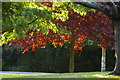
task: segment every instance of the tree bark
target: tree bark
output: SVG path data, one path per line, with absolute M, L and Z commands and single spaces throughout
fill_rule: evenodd
M 74 71 L 74 48 L 75 40 L 75 36 L 72 36 L 72 38 L 70 48 L 70 56 L 69 69 L 69 73 L 73 73 Z
M 112 73 L 109 73 L 115 75 L 120 75 L 120 21 L 114 21 L 115 33 L 115 50 L 116 62 L 115 67 Z
M 101 65 L 101 72 L 105 72 L 106 68 L 106 49 L 102 48 L 102 52 Z

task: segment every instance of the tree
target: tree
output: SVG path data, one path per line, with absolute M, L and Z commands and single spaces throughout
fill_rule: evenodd
M 39 30 L 44 33 L 47 34 L 48 34 L 49 30 L 47 29 L 52 29 L 55 33 L 57 30 L 57 29 L 50 21 L 52 17 L 55 18 L 59 18 L 64 21 L 65 20 L 67 19 L 67 14 L 66 16 L 67 12 L 66 11 L 67 7 L 74 9 L 74 8 L 77 9 L 75 8 L 79 6 L 77 6 L 71 3 L 72 4 L 66 3 L 54 3 L 54 5 L 51 4 L 53 3 L 49 3 L 43 2 L 42 4 L 40 3 L 24 3 L 20 5 L 23 5 L 25 9 L 20 8 L 20 10 L 17 10 L 17 9 L 20 4 L 16 3 L 8 3 L 9 5 L 8 4 L 9 9 L 6 9 L 6 6 L 3 12 L 4 15 L 9 14 L 13 14 L 5 18 L 3 18 L 3 23 L 4 23 L 3 27 L 2 44 L 7 43 L 9 41 L 10 41 L 12 42 L 8 45 L 10 45 L 14 44 L 19 43 L 18 38 L 16 37 L 21 37 L 26 39 L 23 39 L 20 43 L 24 42 L 28 41 L 27 37 L 26 36 L 24 38 L 24 33 L 25 35 L 30 29 L 35 30 L 33 31 Z M 26 48 L 23 51 L 23 53 L 27 51 L 32 47 L 32 50 L 33 52 L 38 45 L 33 44 L 34 42 L 34 41 L 30 39 L 31 40 L 30 42 L 31 46 L 30 44 L 29 46 L 28 45 L 24 46 L 22 44 L 18 47 Z M 75 47 L 77 50 L 81 50 L 82 49 L 80 45 L 78 46 L 78 44 L 83 44 L 80 42 L 76 44 L 77 46 Z M 74 46 L 74 42 L 76 41 L 72 40 L 70 42 L 72 43 L 71 52 L 73 52 Z M 59 10 L 62 10 L 62 14 L 56 14 L 55 12 L 57 9 L 58 11 L 57 12 L 58 13 Z M 82 11 L 75 10 L 82 14 L 85 12 L 84 7 Z M 58 45 L 57 42 L 53 42 L 54 47 L 55 46 Z M 46 45 L 45 41 L 44 43 L 44 47 Z M 6 31 L 6 25 L 8 29 Z M 9 25 L 5 23 L 10 23 Z M 45 35 L 41 33 L 39 33 L 42 35 Z M 25 14 L 23 13 L 27 13 L 27 15 Z M 63 33 L 63 29 L 61 29 L 62 31 Z M 29 42 L 25 43 L 27 44 Z M 73 55 L 73 54 L 74 53 L 70 54 Z M 47 5 L 48 7 L 45 6 Z M 27 16 L 29 15 L 30 17 Z M 72 71 L 73 73 L 73 68 Z M 10 40 L 14 40 L 12 41 Z M 26 46 L 27 46 L 28 46 L 27 48 Z M 68 6 L 65 6 L 66 5 Z M 52 7 L 53 6 L 55 7 Z M 70 7 L 71 6 L 73 7 Z M 81 8 L 82 10 L 82 7 Z M 33 15 L 35 16 L 32 16 Z M 47 16 L 44 16 L 45 15 Z M 25 18 L 27 19 L 24 19 Z M 38 25 L 39 24 L 41 25 Z M 32 33 L 31 34 L 32 36 Z M 73 63 L 73 60 L 72 61 Z
M 116 75 L 120 75 L 120 1 L 116 1 L 118 2 L 113 2 L 99 3 L 85 2 L 78 2 L 76 3 L 90 8 L 92 8 L 98 10 L 104 13 L 110 18 L 112 19 L 112 23 L 115 30 L 115 48 L 116 58 L 116 62 L 115 67 L 111 74 Z
M 58 4 L 62 6 L 57 6 L 54 10 L 54 6 L 52 9 L 52 3 L 42 3 L 44 4 L 42 5 L 40 4 L 38 4 L 38 6 L 40 5 L 40 11 L 38 7 L 38 11 L 38 13 L 36 7 L 27 7 L 26 8 L 24 12 L 33 14 L 38 18 L 28 18 L 27 16 L 27 20 L 25 21 L 26 20 L 22 21 L 23 17 L 25 17 L 28 15 L 22 14 L 22 18 L 22 19 L 21 19 L 21 14 L 20 17 L 17 17 L 19 21 L 24 23 L 29 21 L 32 19 L 34 20 L 28 23 L 27 24 L 28 25 L 22 25 L 25 27 L 20 29 L 24 31 L 22 33 L 26 34 L 25 35 L 22 39 L 18 38 L 15 39 L 15 35 L 14 37 L 12 36 L 15 40 L 11 41 L 12 42 L 8 45 L 10 46 L 17 43 L 20 43 L 19 48 L 23 48 L 24 49 L 23 52 L 24 53 L 29 50 L 32 49 L 33 52 L 37 47 L 42 48 L 43 48 L 46 46 L 47 42 L 52 42 L 52 43 L 54 46 L 55 47 L 60 45 L 61 46 L 65 43 L 63 42 L 67 42 L 71 43 L 71 49 L 70 53 L 71 53 L 70 65 L 72 64 L 69 71 L 72 72 L 74 71 L 74 49 L 77 50 L 81 50 L 83 45 L 82 41 L 86 38 L 87 38 L 94 41 L 97 39 L 95 38 L 99 38 L 99 41 L 97 41 L 99 45 L 105 48 L 110 45 L 113 46 L 114 44 L 109 40 L 113 40 L 114 42 L 113 35 L 112 37 L 113 32 L 111 29 L 110 25 L 110 21 L 103 13 L 99 12 L 93 12 L 89 11 L 86 16 L 86 11 L 91 10 L 91 9 L 84 8 L 80 8 L 84 10 L 80 11 L 79 10 L 78 7 L 82 7 L 81 6 L 65 3 L 60 3 Z M 19 28 L 19 27 L 13 26 L 16 27 L 12 29 L 13 31 L 12 35 L 13 34 L 17 34 L 16 33 Z M 54 19 L 51 21 L 58 24 L 53 28 L 53 24 L 53 23 L 50 22 L 52 18 L 51 17 L 52 15 Z M 39 13 L 40 15 L 44 14 L 45 15 L 50 17 L 48 18 L 49 17 L 40 16 L 39 20 L 38 17 Z M 11 22 L 16 20 L 13 15 L 11 19 L 10 17 Z M 8 35 L 7 33 L 2 36 L 4 37 L 11 36 L 10 34 Z M 39 26 L 37 26 L 35 25 L 39 23 L 40 22 L 43 24 Z M 67 15 L 63 16 L 63 12 L 65 15 L 67 12 L 68 16 L 67 18 Z M 47 8 L 44 6 L 43 5 L 47 5 L 47 6 L 51 8 Z M 26 26 L 29 25 L 29 24 L 32 25 L 27 28 Z M 67 31 L 67 34 L 63 34 L 65 30 L 66 33 Z M 19 25 L 21 23 L 16 23 L 16 25 Z M 50 31 L 48 30 L 51 29 L 55 32 Z M 35 6 L 35 4 L 31 4 L 30 6 L 32 5 Z M 15 14 L 15 16 L 18 15 L 18 14 Z M 96 23 L 95 25 L 92 23 Z M 41 29 L 41 26 L 42 27 L 44 28 Z M 15 9 L 14 11 L 17 12 Z M 95 35 L 98 34 L 99 32 L 99 35 Z M 59 3 L 54 4 L 55 5 Z M 72 7 L 69 6 L 73 5 L 72 6 Z M 62 33 L 62 34 L 60 33 L 61 31 Z M 7 38 L 3 39 L 4 40 Z M 46 27 L 47 25 L 47 29 Z M 52 27 L 50 27 L 51 25 Z M 60 8 L 57 8 L 58 7 Z M 20 11 L 18 12 L 19 13 Z M 34 26 L 36 27 L 33 27 Z M 39 29 L 40 28 L 40 31 Z
M 58 26 L 63 28 L 66 27 L 67 27 L 67 30 L 70 31 L 73 37 L 72 38 L 73 41 L 70 43 L 74 43 L 73 44 L 75 43 L 73 42 L 77 40 L 75 39 L 77 36 L 78 35 L 83 35 L 88 39 L 92 41 L 95 41 L 99 44 L 97 45 L 102 47 L 102 49 L 107 49 L 109 45 L 110 47 L 111 45 L 111 49 L 114 45 L 114 36 L 113 31 L 111 25 L 111 20 L 106 16 L 102 13 L 100 12 L 96 12 L 98 11 L 94 12 L 88 11 L 86 15 L 87 16 L 82 16 L 80 15 L 76 12 L 72 10 L 70 10 L 68 16 L 69 18 L 65 21 L 63 21 L 56 19 L 52 21 L 55 22 L 57 25 L 58 23 Z M 74 62 L 74 56 L 75 55 L 71 55 L 70 61 L 70 65 L 72 65 L 70 69 L 70 72 L 73 72 L 74 70 L 74 66 L 73 68 Z M 72 52 L 71 50 L 72 54 L 74 54 L 74 53 L 73 49 Z
M 48 34 L 47 36 L 39 31 L 33 31 L 33 30 L 28 32 L 25 37 L 21 40 L 18 39 L 18 38 L 10 42 L 9 46 L 13 45 L 17 43 L 20 43 L 19 48 L 24 48 L 23 53 L 30 50 L 31 48 L 33 52 L 37 47 L 41 48 L 44 48 L 48 42 L 50 42 L 55 46 L 53 47 L 61 46 L 65 43 L 63 42 L 67 42 L 71 44 L 70 49 L 70 61 L 69 72 L 73 72 L 74 70 L 74 50 L 82 50 L 83 45 L 84 47 L 83 43 L 80 42 L 86 39 L 86 38 L 91 40 L 94 41 L 95 41 L 97 37 L 100 40 L 98 41 L 97 41 L 99 46 L 104 47 L 102 48 L 107 48 L 107 46 L 113 46 L 114 44 L 113 45 L 114 40 L 113 36 L 112 32 L 113 33 L 112 29 L 109 23 L 110 20 L 100 12 L 88 12 L 86 16 L 82 16 L 78 13 L 72 10 L 69 10 L 68 16 L 69 18 L 65 21 L 63 21 L 58 19 L 54 19 L 51 21 L 55 23 L 60 27 L 58 28 L 63 28 L 66 30 L 64 31 L 69 31 L 69 34 L 65 33 L 63 33 L 63 30 L 58 32 L 56 33 L 54 33 L 51 29 Z M 95 25 L 91 24 L 93 23 L 97 23 Z M 102 27 L 100 28 L 98 27 L 102 25 Z M 109 29 L 103 29 L 107 27 Z M 87 22 L 88 24 L 85 23 Z M 91 33 L 92 35 L 89 34 Z M 97 34 L 99 35 L 96 35 Z

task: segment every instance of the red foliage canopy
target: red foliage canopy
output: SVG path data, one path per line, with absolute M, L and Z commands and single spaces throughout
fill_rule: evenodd
M 39 31 L 29 31 L 22 40 L 17 38 L 9 43 L 8 49 L 10 49 L 11 46 L 19 43 L 18 49 L 19 48 L 20 48 L 24 49 L 22 53 L 24 53 L 30 50 L 31 48 L 33 52 L 34 51 L 36 50 L 34 49 L 41 48 L 45 48 L 47 43 L 50 42 L 52 43 L 54 47 L 61 46 L 63 46 L 65 42 L 71 43 L 70 42 L 70 41 L 72 37 L 69 35 L 63 34 L 55 33 L 51 30 L 49 30 L 49 34 L 47 35 L 46 35 Z M 75 44 L 74 49 L 77 50 L 82 50 L 82 47 L 85 45 L 81 43 L 83 42 L 75 42 Z M 82 34 L 80 37 L 79 35 L 78 41 L 81 41 L 85 39 L 85 38 Z M 35 33 L 32 35 L 28 34 L 30 33 L 33 32 Z
M 10 49 L 10 46 L 14 45 L 18 43 L 19 43 L 19 46 L 17 47 L 24 49 L 22 53 L 24 53 L 29 50 L 32 49 L 32 51 L 35 51 L 35 49 L 40 48 L 45 48 L 46 44 L 49 42 L 50 42 L 55 46 L 53 47 L 61 46 L 66 42 L 70 43 L 74 35 L 75 37 L 74 51 L 75 50 L 82 50 L 82 47 L 85 46 L 82 42 L 83 40 L 88 39 L 93 41 L 98 40 L 98 46 L 100 46 L 106 49 L 109 46 L 113 47 L 114 45 L 114 31 L 112 29 L 111 24 L 111 20 L 105 15 L 101 12 L 98 11 L 94 12 L 88 11 L 87 15 L 86 16 L 82 16 L 76 12 L 70 9 L 68 15 L 69 19 L 65 21 L 62 21 L 57 19 L 53 19 L 52 22 L 56 24 L 60 27 L 64 27 L 66 26 L 68 31 L 69 31 L 73 34 L 69 35 L 65 34 L 55 33 L 51 30 L 49 30 L 49 34 L 47 35 L 43 34 L 42 32 L 38 31 L 37 30 L 33 31 L 32 30 L 28 32 L 22 40 L 17 38 L 15 40 L 11 41 L 8 48 Z M 30 33 L 33 32 L 33 33 L 31 36 Z
M 68 15 L 69 17 L 69 19 L 65 21 L 60 20 L 56 19 L 55 19 L 51 21 L 55 23 L 59 25 L 58 26 L 62 27 L 67 26 L 67 29 L 74 34 L 77 38 L 79 35 L 83 35 L 88 39 L 93 41 L 98 40 L 98 46 L 100 46 L 106 49 L 109 46 L 113 47 L 114 45 L 114 31 L 111 26 L 112 21 L 104 14 L 102 12 L 96 11 L 97 12 L 88 11 L 86 16 L 82 16 L 76 12 L 72 10 L 70 10 Z

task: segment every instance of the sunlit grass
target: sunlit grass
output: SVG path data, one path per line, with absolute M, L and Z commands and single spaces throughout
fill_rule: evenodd
M 84 78 L 84 80 L 86 80 L 88 78 L 92 78 L 93 79 L 98 80 L 103 78 L 115 80 L 114 79 L 116 80 L 120 80 L 120 76 L 116 76 L 106 75 L 111 72 L 80 72 L 78 73 L 64 73 L 50 74 L 11 74 L 1 73 L 0 75 L 2 75 L 2 78 Z

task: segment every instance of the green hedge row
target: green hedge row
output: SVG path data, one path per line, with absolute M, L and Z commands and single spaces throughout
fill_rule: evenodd
M 67 44 L 62 47 L 60 47 L 54 48 L 50 43 L 46 48 L 42 49 L 38 49 L 38 50 L 34 52 L 30 51 L 25 53 L 26 54 L 21 54 L 21 50 L 17 48 L 17 45 L 13 46 L 10 51 L 7 49 L 7 45 L 3 45 L 2 62 L 3 66 L 2 68 L 5 72 L 5 70 L 16 71 L 23 71 L 44 72 L 68 72 L 69 68 L 69 48 L 66 46 L 70 46 Z M 86 71 L 100 71 L 101 61 L 101 48 L 95 45 L 90 45 L 92 46 L 86 46 L 84 47 L 82 52 L 80 54 L 80 52 L 75 54 L 75 72 Z M 107 70 L 112 70 L 114 67 L 115 59 L 114 55 L 114 51 L 108 50 L 107 51 L 107 66 Z

